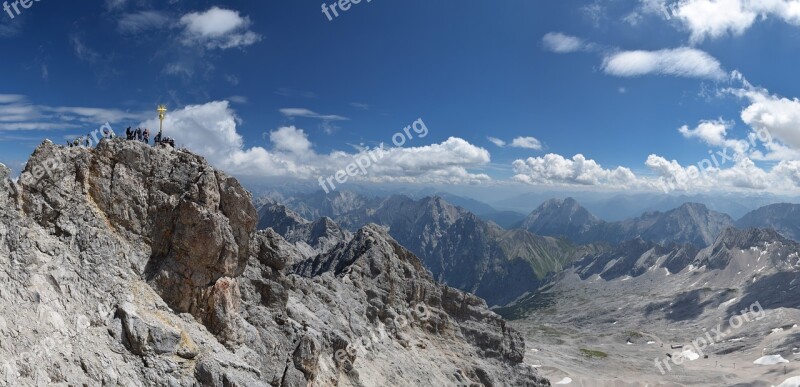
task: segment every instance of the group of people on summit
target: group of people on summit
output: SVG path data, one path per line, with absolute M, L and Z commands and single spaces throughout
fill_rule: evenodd
M 149 145 L 150 132 L 148 128 L 143 129 L 139 128 L 133 129 L 129 126 L 126 130 L 126 134 L 127 140 L 133 140 L 143 142 Z M 173 139 L 169 137 L 162 137 L 162 133 L 159 131 L 155 136 L 153 145 L 163 144 L 172 146 L 174 148 L 175 144 Z
M 90 147 L 94 144 L 100 143 L 97 137 L 97 130 L 91 134 L 77 137 L 72 140 L 67 142 L 67 147 Z M 129 126 L 126 130 L 126 136 L 127 140 L 131 140 L 143 142 L 149 145 L 150 141 L 149 140 L 150 134 L 149 129 L 142 130 L 141 128 L 133 129 Z M 156 146 L 160 144 L 168 145 L 174 148 L 175 146 L 175 140 L 169 137 L 162 137 L 162 133 L 160 131 L 154 138 L 153 146 Z M 104 128 L 102 132 L 102 139 L 112 139 L 116 137 L 114 131 Z
M 147 143 L 149 144 L 149 138 L 150 134 L 149 129 L 145 128 L 143 131 L 140 127 L 134 130 L 129 126 L 126 130 L 126 135 L 128 140 L 135 140 Z M 158 139 L 156 139 L 155 143 L 158 143 Z
M 91 147 L 95 143 L 99 142 L 97 135 L 97 129 L 91 133 L 84 136 L 80 136 L 75 138 L 71 141 L 67 141 L 67 146 L 70 147 L 82 147 L 80 146 Z M 102 131 L 102 139 L 111 139 L 115 138 L 115 134 L 108 124 L 104 125 L 106 126 L 101 127 Z

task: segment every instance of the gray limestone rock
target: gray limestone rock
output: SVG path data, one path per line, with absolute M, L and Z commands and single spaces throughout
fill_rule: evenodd
M 96 149 L 64 148 L 46 141 L 37 148 L 17 182 L 10 181 L 8 169 L 0 165 L 0 386 L 64 385 L 115 386 L 345 386 L 490 385 L 541 386 L 550 384 L 520 360 L 525 342 L 478 298 L 436 283 L 417 258 L 377 226 L 368 226 L 351 235 L 329 220 L 313 222 L 290 243 L 272 230 L 256 231 L 257 214 L 249 193 L 234 179 L 212 168 L 203 158 L 184 151 L 119 139 L 102 141 Z M 301 241 L 311 248 L 303 250 L 296 245 Z

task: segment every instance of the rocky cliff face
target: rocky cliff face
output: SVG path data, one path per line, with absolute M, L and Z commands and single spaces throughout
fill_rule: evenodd
M 0 165 L 0 385 L 242 386 L 503 385 L 549 386 L 532 368 L 522 363 L 525 342 L 478 298 L 435 283 L 418 259 L 376 226 L 367 226 L 354 234 L 340 232 L 333 222 L 303 223 L 291 243 L 271 229 L 257 231 L 258 217 L 250 196 L 237 181 L 210 167 L 204 159 L 187 152 L 165 148 L 154 149 L 133 141 L 102 141 L 96 149 L 64 148 L 45 141 L 35 152 L 18 182 L 9 181 L 9 170 Z

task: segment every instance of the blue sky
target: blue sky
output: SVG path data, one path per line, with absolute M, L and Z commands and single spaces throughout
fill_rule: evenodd
M 422 118 L 427 136 L 416 136 L 351 181 L 426 184 L 516 185 L 619 190 L 691 191 L 726 190 L 792 192 L 800 183 L 800 101 L 800 85 L 795 80 L 800 38 L 800 14 L 796 0 L 670 0 L 544 1 L 504 0 L 496 3 L 452 1 L 362 1 L 331 21 L 321 12 L 321 1 L 153 1 L 119 0 L 68 2 L 41 0 L 17 14 L 0 13 L 0 46 L 5 58 L 0 64 L 0 161 L 18 170 L 43 137 L 60 143 L 109 123 L 120 133 L 129 125 L 155 126 L 155 105 L 165 102 L 170 108 L 166 133 L 234 175 L 251 178 L 291 177 L 312 180 L 331 176 L 381 141 L 391 146 L 392 136 Z M 722 150 L 737 158 L 723 163 L 697 164 Z M 769 142 L 747 138 L 759 130 L 769 134 Z

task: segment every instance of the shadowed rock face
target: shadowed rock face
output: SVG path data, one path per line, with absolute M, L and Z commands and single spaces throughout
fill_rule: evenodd
M 102 141 L 97 149 L 65 148 L 45 142 L 34 152 L 18 184 L 9 180 L 9 170 L 0 164 L 0 338 L 0 385 L 32 385 L 38 380 L 75 385 L 111 385 L 296 386 L 447 385 L 464 384 L 549 386 L 522 359 L 525 345 L 520 335 L 488 309 L 481 299 L 435 283 L 417 258 L 376 226 L 368 226 L 351 235 L 329 220 L 303 224 L 291 243 L 271 229 L 256 231 L 258 217 L 250 195 L 235 180 L 209 166 L 200 156 L 169 148 L 152 148 L 134 141 Z

